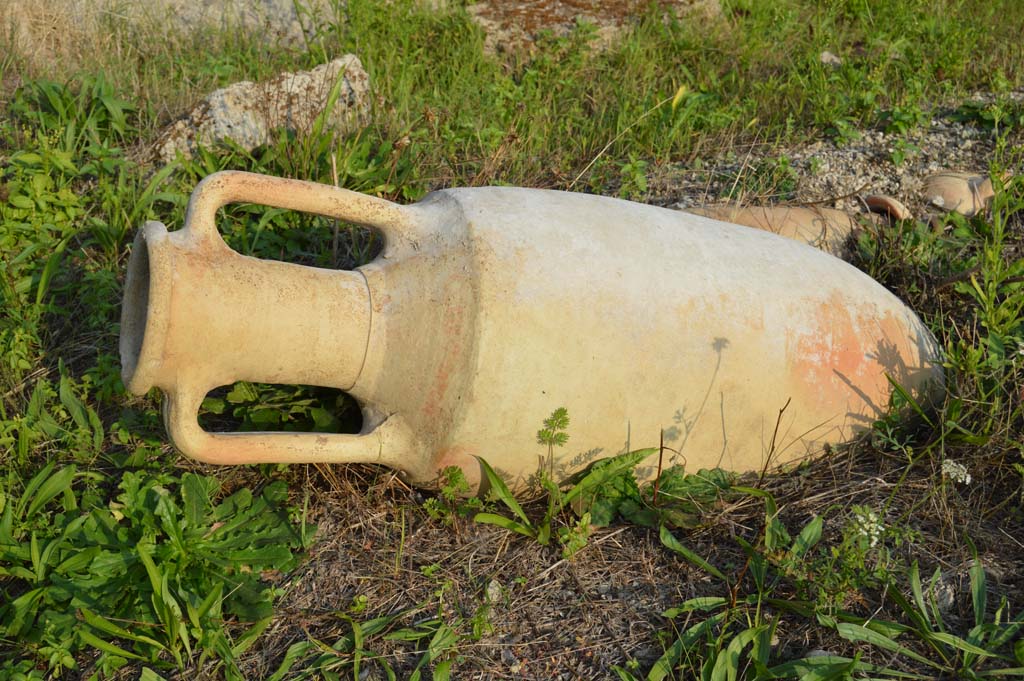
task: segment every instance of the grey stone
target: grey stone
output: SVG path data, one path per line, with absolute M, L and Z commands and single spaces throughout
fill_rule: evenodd
M 831 52 L 826 50 L 821 52 L 819 58 L 821 63 L 828 66 L 837 67 L 842 65 L 842 58 Z
M 172 161 L 179 153 L 188 158 L 194 154 L 199 143 L 212 146 L 229 139 L 244 149 L 250 150 L 273 141 L 278 130 L 285 129 L 301 134 L 311 132 L 316 120 L 327 108 L 332 90 L 341 80 L 338 96 L 325 120 L 325 130 L 341 130 L 355 122 L 368 106 L 368 77 L 358 57 L 349 54 L 305 72 L 283 73 L 272 79 L 260 82 L 243 81 L 215 91 L 208 96 L 185 117 L 172 124 L 158 139 L 155 149 L 155 158 L 164 163 Z
M 512 52 L 532 49 L 536 37 L 544 31 L 550 31 L 557 36 L 566 36 L 582 23 L 593 25 L 594 31 L 592 46 L 606 48 L 621 35 L 627 25 L 647 10 L 649 3 L 644 0 L 576 0 L 572 3 L 561 0 L 480 0 L 465 7 L 471 17 L 485 32 L 484 50 L 489 53 Z M 663 12 L 695 21 L 712 21 L 721 17 L 721 9 L 718 0 L 657 0 L 657 4 Z

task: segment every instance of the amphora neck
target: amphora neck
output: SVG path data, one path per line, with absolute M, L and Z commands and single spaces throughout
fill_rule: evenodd
M 170 234 L 160 222 L 148 222 L 136 238 L 128 268 L 121 322 L 120 351 L 124 384 L 134 394 L 143 394 L 155 386 L 172 393 L 188 393 L 200 398 L 215 387 L 239 381 L 319 385 L 347 389 L 354 384 L 362 369 L 370 327 L 370 297 L 364 277 L 358 272 L 328 270 L 242 256 L 228 248 L 220 239 L 199 238 L 187 228 Z

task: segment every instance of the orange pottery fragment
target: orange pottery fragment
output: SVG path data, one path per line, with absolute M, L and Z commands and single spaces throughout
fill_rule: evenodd
M 994 190 L 991 178 L 986 175 L 968 173 L 942 172 L 926 178 L 923 190 L 926 200 L 932 205 L 946 211 L 955 212 L 970 218 L 987 208 L 994 197 Z M 1003 179 L 1009 179 L 1009 173 Z
M 843 254 L 847 240 L 861 225 L 852 215 L 836 209 L 816 207 L 774 206 L 741 206 L 729 204 L 720 204 L 689 208 L 685 211 L 725 222 L 741 225 L 773 233 L 812 245 L 836 256 Z M 874 218 L 864 216 L 870 220 Z
M 884 215 L 894 220 L 905 220 L 912 219 L 913 216 L 909 209 L 900 201 L 892 197 L 885 195 L 869 195 L 863 199 L 864 203 L 871 212 L 877 214 Z

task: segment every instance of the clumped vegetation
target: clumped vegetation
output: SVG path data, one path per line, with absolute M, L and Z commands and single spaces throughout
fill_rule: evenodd
M 1021 170 L 1024 13 L 1017 2 L 722 0 L 722 17 L 698 21 L 668 18 L 654 5 L 606 50 L 594 46 L 594 27 L 580 25 L 569 36 L 541 35 L 532 50 L 488 57 L 481 32 L 461 6 L 440 12 L 409 0 L 384 3 L 349 0 L 298 50 L 234 32 L 156 36 L 105 14 L 101 42 L 70 42 L 41 58 L 0 30 L 0 646 L 0 678 L 502 678 L 736 679 L 969 678 L 1024 676 L 1024 418 L 1021 373 L 1024 360 L 1024 180 L 999 181 L 1003 170 Z M 740 478 L 722 471 L 663 470 L 656 483 L 641 488 L 631 474 L 637 453 L 604 462 L 564 490 L 539 473 L 538 502 L 515 498 L 494 479 L 491 499 L 472 499 L 458 471 L 446 471 L 441 494 L 425 500 L 384 469 L 264 466 L 215 471 L 181 459 L 165 444 L 157 395 L 134 399 L 122 387 L 116 350 L 123 269 L 134 230 L 149 218 L 180 226 L 190 189 L 209 172 L 231 168 L 320 181 L 407 202 L 441 186 L 507 183 L 648 198 L 649 176 L 757 143 L 779 149 L 822 138 L 845 145 L 868 127 L 894 135 L 894 170 L 906 135 L 942 114 L 986 128 L 997 142 L 991 170 L 999 190 L 991 211 L 972 219 L 948 216 L 938 226 L 910 220 L 867 230 L 853 246 L 855 263 L 908 301 L 935 331 L 946 352 L 947 396 L 934 408 L 918 405 L 896 387 L 892 412 L 859 441 L 789 472 Z M 160 129 L 208 88 L 320 63 L 348 51 L 358 54 L 370 73 L 374 105 L 364 127 L 346 134 L 281 135 L 278 142 L 249 152 L 230 146 L 203 149 L 195 158 L 154 169 L 146 151 Z M 242 205 L 223 210 L 220 226 L 229 244 L 242 253 L 332 267 L 352 267 L 373 258 L 375 235 L 346 225 L 337 246 L 334 221 Z M 359 427 L 346 396 L 314 388 L 236 384 L 206 399 L 207 427 L 333 431 Z M 790 193 L 799 178 L 785 162 L 760 162 L 743 195 Z M 523 451 L 543 456 L 572 437 L 570 415 L 557 411 Z M 548 629 L 548 612 L 599 611 L 609 592 L 617 612 Z M 838 67 L 821 63 L 825 49 L 842 57 Z

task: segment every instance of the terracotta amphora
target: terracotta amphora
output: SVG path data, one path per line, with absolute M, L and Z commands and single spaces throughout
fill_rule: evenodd
M 716 466 L 741 472 L 791 462 L 853 437 L 887 411 L 892 380 L 924 403 L 942 387 L 936 340 L 910 309 L 870 277 L 829 254 L 777 235 L 684 213 L 600 196 L 506 187 L 441 190 L 408 207 L 322 184 L 223 171 L 201 181 L 191 198 L 183 228 L 170 233 L 160 222 L 148 222 L 136 238 L 128 268 L 120 340 L 124 383 L 136 395 L 157 387 L 165 393 L 164 418 L 171 441 L 184 454 L 212 464 L 358 462 L 392 466 L 413 484 L 429 486 L 446 466 L 460 466 L 474 485 L 482 479 L 478 456 L 487 460 L 515 489 L 524 489 L 549 452 L 536 439 L 544 418 L 564 406 L 571 416 L 570 440 L 554 452 L 553 476 L 562 481 L 597 459 L 657 444 L 664 430 L 665 466 L 684 463 L 689 470 Z M 217 208 L 232 202 L 248 202 L 334 217 L 379 229 L 386 243 L 378 258 L 354 271 L 327 270 L 246 257 L 231 250 L 216 231 Z M 210 390 L 239 380 L 329 386 L 348 392 L 361 405 L 363 424 L 360 434 L 205 432 L 197 422 L 198 407 Z M 640 478 L 653 476 L 658 456 L 651 456 L 639 469 Z

